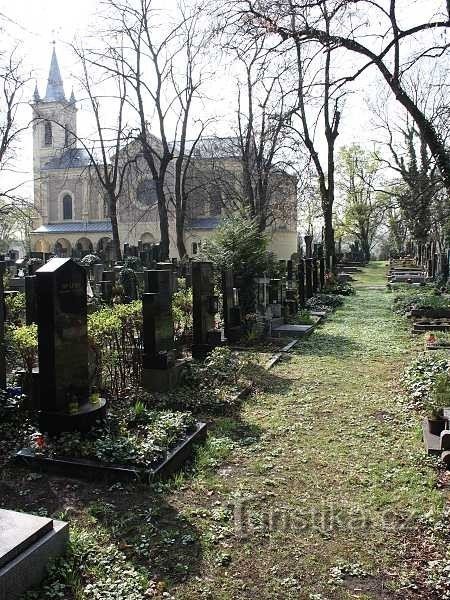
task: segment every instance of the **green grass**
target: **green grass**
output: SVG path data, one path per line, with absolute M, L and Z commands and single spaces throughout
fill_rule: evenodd
M 391 294 L 366 287 L 385 284 L 385 264 L 376 263 L 357 276 L 357 295 L 346 299 L 345 304 L 259 383 L 260 388 L 246 403 L 239 417 L 216 419 L 205 447 L 200 449 L 192 472 L 155 488 L 80 486 L 71 491 L 69 516 L 75 557 L 57 575 L 66 584 L 63 597 L 67 600 L 160 598 L 166 589 L 176 599 L 246 600 L 295 599 L 394 598 L 394 588 L 400 598 L 432 598 L 423 586 L 428 547 L 423 544 L 428 528 L 441 520 L 444 497 L 436 486 L 437 473 L 424 457 L 418 417 L 407 410 L 399 397 L 398 381 L 405 365 L 415 353 L 417 341 L 409 335 L 405 321 L 390 312 Z M 430 558 L 439 557 L 443 543 L 435 533 Z M 85 586 L 89 583 L 98 587 L 100 596 Z M 43 595 L 41 588 L 36 599 L 57 598 Z M 128 584 L 134 584 L 135 595 L 130 595 Z

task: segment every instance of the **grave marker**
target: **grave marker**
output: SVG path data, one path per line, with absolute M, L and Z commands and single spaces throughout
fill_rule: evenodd
M 40 402 L 41 410 L 40 419 L 41 429 L 50 433 L 75 430 L 88 430 L 105 412 L 105 401 L 101 400 L 99 405 L 91 405 L 89 398 L 89 381 L 88 358 L 86 271 L 71 259 L 65 258 L 54 258 L 36 272 L 36 287 L 37 299 Z
M 204 358 L 213 348 L 221 343 L 221 332 L 215 329 L 215 316 L 218 311 L 218 299 L 214 294 L 213 271 L 213 267 L 211 263 L 207 262 L 192 262 L 193 313 L 193 337 L 192 356 L 195 358 Z

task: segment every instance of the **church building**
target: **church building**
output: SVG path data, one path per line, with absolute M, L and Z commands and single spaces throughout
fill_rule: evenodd
M 77 141 L 77 108 L 74 93 L 66 97 L 55 48 L 52 54 L 45 96 L 41 97 L 37 85 L 33 97 L 33 159 L 35 220 L 31 238 L 31 250 L 37 252 L 50 252 L 60 256 L 82 256 L 93 252 L 107 259 L 111 256 L 112 229 L 105 194 L 99 183 L 87 152 Z M 132 174 L 118 202 L 118 223 L 121 244 L 153 244 L 159 241 L 159 217 L 154 183 L 144 165 Z M 196 255 L 203 244 L 213 233 L 226 209 L 219 187 L 209 184 L 207 191 L 197 184 L 185 229 L 185 244 L 189 255 Z M 297 249 L 297 180 L 285 172 L 277 172 L 277 188 L 282 196 L 283 212 L 270 227 L 271 249 L 280 259 L 288 259 Z M 219 138 L 202 139 L 195 154 L 195 160 L 207 165 L 211 158 L 208 154 L 211 145 L 210 140 Z M 177 257 L 175 218 L 169 206 L 170 256 Z M 238 158 L 231 156 L 222 156 L 223 164 L 233 164 L 236 171 L 239 167 Z

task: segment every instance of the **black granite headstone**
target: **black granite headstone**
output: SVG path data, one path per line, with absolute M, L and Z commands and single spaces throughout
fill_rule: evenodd
M 236 341 L 242 336 L 241 323 L 241 311 L 239 305 L 239 296 L 237 288 L 234 285 L 234 281 L 233 272 L 230 270 L 224 270 L 222 273 L 222 287 L 224 330 L 225 338 L 230 342 Z
M 312 260 L 313 259 L 309 258 L 304 259 L 305 283 L 305 298 L 308 299 L 313 296 L 313 283 L 312 274 L 313 270 L 312 265 Z
M 298 277 L 297 279 L 298 291 L 299 307 L 303 308 L 305 305 L 305 282 L 304 259 L 300 259 L 298 266 Z
M 203 358 L 216 346 L 220 343 L 220 331 L 215 329 L 215 321 L 214 319 L 218 309 L 218 301 L 214 294 L 213 267 L 211 263 L 207 262 L 192 262 L 193 313 L 193 339 L 192 354 L 194 358 Z
M 91 405 L 89 399 L 89 381 L 88 356 L 86 271 L 71 259 L 54 258 L 36 272 L 36 290 L 37 296 L 39 373 L 41 416 L 41 429 L 53 433 L 78 429 L 82 430 L 89 429 L 104 412 L 104 401 L 98 406 Z
M 36 283 L 36 275 L 32 276 L 26 276 L 25 281 L 26 319 L 26 324 L 29 325 L 37 322 L 37 306 Z

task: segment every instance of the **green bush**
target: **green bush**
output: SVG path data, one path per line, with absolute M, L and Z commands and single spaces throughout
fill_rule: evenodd
M 38 336 L 37 325 L 33 324 L 28 326 L 24 325 L 17 327 L 9 327 L 7 337 L 11 345 L 12 352 L 19 356 L 22 362 L 24 369 L 29 373 L 31 373 L 37 356 L 38 344 Z
M 173 294 L 172 305 L 172 313 L 174 321 L 175 333 L 176 340 L 184 340 L 192 335 L 193 317 L 193 305 L 192 288 L 187 287 L 185 278 L 180 278 L 178 281 L 178 290 Z
M 339 295 L 329 294 L 316 294 L 311 298 L 306 301 L 306 306 L 309 310 L 322 311 L 330 312 L 343 305 L 344 301 L 343 297 Z
M 78 432 L 64 433 L 56 437 L 47 438 L 40 435 L 32 434 L 30 441 L 31 445 L 35 451 L 48 456 L 73 456 L 97 460 L 104 463 L 128 465 L 142 467 L 148 467 L 164 457 L 167 451 L 174 447 L 194 426 L 195 422 L 191 412 L 172 412 L 165 410 L 155 410 L 145 407 L 138 413 L 140 418 L 136 419 L 135 404 L 129 399 L 120 406 L 114 406 L 110 408 L 105 424 L 86 435 L 82 435 Z
M 197 413 L 229 414 L 236 410 L 241 404 L 242 400 L 237 397 L 240 390 L 249 384 L 257 366 L 251 362 L 246 354 L 233 352 L 229 347 L 218 347 L 213 350 L 204 362 L 192 362 L 184 379 L 183 385 L 159 400 L 163 405 L 182 410 L 190 410 Z
M 325 289 L 326 295 L 332 295 L 349 296 L 355 294 L 355 288 L 350 284 L 352 283 L 346 282 L 330 281 L 330 283 L 326 285 Z
M 438 376 L 442 374 L 447 374 L 449 366 L 447 354 L 437 351 L 421 353 L 405 370 L 403 378 L 403 384 L 409 398 L 413 404 L 419 407 L 430 407 L 432 400 L 432 396 Z
M 266 235 L 259 230 L 256 220 L 244 212 L 234 214 L 225 218 L 216 230 L 212 239 L 206 244 L 205 253 L 208 260 L 212 261 L 219 271 L 231 268 L 235 276 L 241 279 L 240 292 L 240 301 L 245 313 L 253 313 L 255 309 L 255 278 L 261 276 L 266 272 L 271 270 L 273 265 L 273 256 L 267 251 L 268 239 Z
M 304 310 L 300 309 L 297 314 L 293 316 L 290 320 L 291 323 L 301 325 L 313 325 L 315 322 L 312 318 L 308 310 Z
M 105 308 L 88 316 L 88 336 L 94 362 L 93 369 L 94 376 L 98 381 L 102 381 L 103 386 L 116 396 L 128 387 L 140 385 L 141 375 L 142 322 L 142 301 L 135 301 L 128 304 L 118 304 L 110 308 Z
M 436 292 L 435 288 L 429 287 L 430 288 L 412 289 L 408 289 L 402 288 L 396 291 L 393 301 L 392 308 L 395 313 L 401 315 L 405 315 L 413 309 L 428 309 L 433 310 L 446 309 L 450 307 L 450 303 L 448 299 Z
M 26 297 L 24 293 L 20 293 L 18 294 L 8 294 L 5 299 L 6 313 L 6 318 L 10 323 L 19 324 L 25 323 Z

